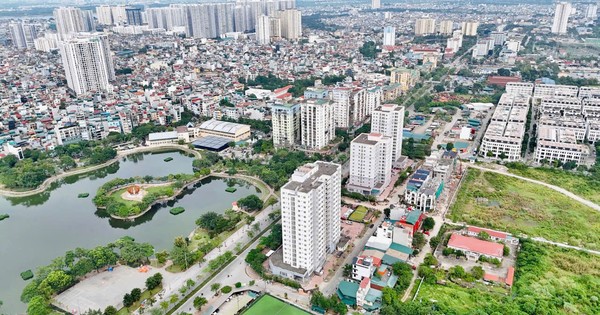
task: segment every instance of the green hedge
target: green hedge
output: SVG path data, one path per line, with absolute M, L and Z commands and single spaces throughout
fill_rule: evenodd
M 175 207 L 170 210 L 170 213 L 173 215 L 177 215 L 182 213 L 186 210 L 182 207 Z
M 0 221 L 7 219 L 10 217 L 8 214 L 4 214 L 0 215 Z
M 20 274 L 21 278 L 24 280 L 28 280 L 34 277 L 33 272 L 31 270 L 27 270 L 21 273 Z

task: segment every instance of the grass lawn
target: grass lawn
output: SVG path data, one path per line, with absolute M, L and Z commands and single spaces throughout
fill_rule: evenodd
M 466 314 L 485 307 L 496 308 L 507 295 L 508 291 L 499 287 L 487 286 L 481 283 L 477 283 L 474 288 L 465 288 L 448 281 L 445 285 L 431 284 L 423 283 L 417 297 L 416 301 L 428 301 L 433 302 L 448 313 L 462 314 Z
M 257 300 L 253 305 L 241 314 L 246 315 L 266 315 L 264 314 L 273 315 L 304 315 L 311 314 L 292 305 L 286 303 L 276 298 L 269 295 L 264 295 Z
M 117 314 L 120 315 L 131 314 L 131 313 L 139 308 L 142 301 L 146 300 L 155 295 L 162 290 L 162 285 L 151 291 L 146 290 L 142 292 L 142 294 L 140 300 L 132 305 L 131 307 L 127 308 L 124 307 L 119 310 Z
M 473 288 L 465 288 L 448 281 L 446 285 L 431 284 L 423 283 L 415 301 L 432 302 L 442 314 L 472 314 L 476 312 L 483 314 L 516 314 L 515 311 L 520 310 L 519 314 L 600 314 L 599 294 L 600 290 L 600 257 L 582 252 L 534 242 L 528 240 L 522 244 L 522 249 L 519 254 L 516 269 L 515 282 L 511 292 L 499 286 L 490 286 L 477 282 Z
M 542 181 L 565 189 L 573 193 L 591 201 L 597 204 L 600 204 L 600 180 L 594 178 L 590 176 L 565 171 L 561 169 L 549 168 L 537 168 L 527 167 L 525 168 L 509 168 L 510 172 L 517 175 Z
M 363 222 L 364 218 L 366 215 L 368 211 L 368 210 L 366 207 L 362 206 L 358 206 L 356 210 L 350 215 L 349 220 L 357 222 Z
M 543 237 L 549 240 L 566 243 L 591 249 L 600 249 L 600 213 L 565 196 L 543 186 L 490 172 L 484 172 L 470 168 L 461 186 L 455 202 L 450 209 L 450 218 L 456 222 L 465 222 L 469 224 L 507 231 L 517 235 L 522 233 L 531 236 Z

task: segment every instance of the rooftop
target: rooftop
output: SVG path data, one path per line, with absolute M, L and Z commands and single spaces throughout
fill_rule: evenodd
M 465 236 L 455 233 L 451 237 L 448 243 L 449 247 L 465 250 L 489 256 L 501 258 L 503 254 L 504 245 L 488 241 L 481 240 L 477 238 Z
M 221 132 L 233 134 L 237 133 L 240 129 L 245 128 L 249 128 L 249 125 L 235 123 L 222 121 L 212 119 L 202 123 L 200 126 L 201 129 L 211 130 Z

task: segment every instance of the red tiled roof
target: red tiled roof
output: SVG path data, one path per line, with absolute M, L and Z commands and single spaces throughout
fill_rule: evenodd
M 465 250 L 494 257 L 502 257 L 504 245 L 496 243 L 482 240 L 472 237 L 465 236 L 454 233 L 451 237 L 448 243 L 449 247 Z
M 361 280 L 360 287 L 361 288 L 363 289 L 369 286 L 370 281 L 369 277 L 365 277 Z
M 501 281 L 499 276 L 491 274 L 485 273 L 483 278 L 485 281 L 494 282 L 499 282 Z
M 475 227 L 468 227 L 468 232 L 474 232 L 472 233 L 478 234 L 483 231 L 490 235 L 490 236 L 502 239 L 506 239 L 507 238 L 507 234 L 505 233 L 495 231 L 481 228 Z
M 522 82 L 521 78 L 508 76 L 489 76 L 486 83 L 490 84 L 504 86 L 508 83 L 511 82 Z
M 505 281 L 505 282 L 508 286 L 512 286 L 513 285 L 514 273 L 515 271 L 513 267 L 509 267 L 508 270 L 507 275 Z

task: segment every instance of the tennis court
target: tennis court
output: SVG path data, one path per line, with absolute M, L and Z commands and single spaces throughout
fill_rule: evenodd
M 303 310 L 292 305 L 286 303 L 272 296 L 268 295 L 265 295 L 261 297 L 242 314 L 245 315 L 266 315 L 264 314 L 273 315 L 309 315 L 311 314 Z

